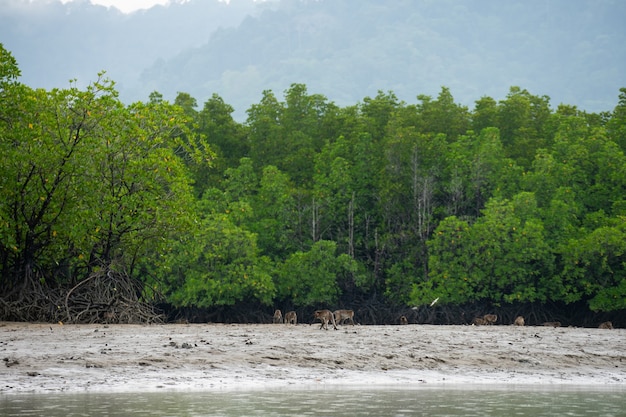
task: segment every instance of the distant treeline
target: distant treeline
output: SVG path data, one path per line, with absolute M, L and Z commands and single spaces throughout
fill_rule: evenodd
M 185 311 L 265 311 L 342 306 L 352 307 L 376 321 L 371 309 L 421 311 L 438 299 L 433 309 L 507 310 L 515 306 L 584 306 L 588 312 L 622 313 L 626 305 L 626 88 L 621 89 L 615 110 L 596 114 L 563 104 L 553 109 L 548 98 L 512 86 L 504 101 L 482 96 L 471 110 L 454 102 L 450 89 L 443 87 L 436 98 L 419 95 L 415 104 L 400 102 L 392 92 L 384 92 L 347 107 L 339 107 L 322 95 L 310 94 L 304 84 L 293 84 L 280 99 L 270 90 L 248 109 L 245 124 L 232 119 L 233 108 L 215 94 L 200 107 L 190 94 L 181 92 L 171 104 L 155 91 L 146 102 L 123 105 L 111 81 L 100 78 L 85 89 L 35 90 L 19 82 L 19 66 L 0 44 L 0 319 L 64 321 L 147 321 L 155 304 Z

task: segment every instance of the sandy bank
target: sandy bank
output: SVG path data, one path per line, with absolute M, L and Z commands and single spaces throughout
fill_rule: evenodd
M 570 384 L 626 386 L 626 330 L 498 326 L 441 326 L 419 325 L 393 326 L 341 326 L 339 331 L 319 330 L 319 325 L 233 325 L 211 324 L 176 325 L 68 325 L 0 323 L 0 393 L 39 392 L 202 390 L 279 387 L 305 387 L 347 383 L 364 385 L 473 384 Z

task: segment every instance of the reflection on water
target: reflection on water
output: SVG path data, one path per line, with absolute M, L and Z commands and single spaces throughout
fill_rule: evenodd
M 172 392 L 121 394 L 117 393 L 53 394 L 22 394 L 0 395 L 0 416 L 91 416 L 183 416 L 187 417 L 204 416 L 369 416 L 504 416 L 508 417 L 525 416 L 623 416 L 626 409 L 626 388 L 599 390 L 594 387 L 591 391 L 583 387 L 551 388 L 532 390 L 526 387 L 484 388 L 473 389 L 447 386 L 443 387 L 421 387 L 417 389 L 334 389 L 330 387 L 311 390 L 272 390 L 205 392 Z

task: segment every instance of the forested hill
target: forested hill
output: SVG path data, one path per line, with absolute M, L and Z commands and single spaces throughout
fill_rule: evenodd
M 255 12 L 256 7 L 253 0 L 231 0 L 228 4 L 218 0 L 195 0 L 184 2 L 174 1 L 167 6 L 157 6 L 129 14 L 125 14 L 116 9 L 91 4 L 88 0 L 74 0 L 63 3 L 59 0 L 1 0 L 0 5 L 0 41 L 13 53 L 20 63 L 23 82 L 33 87 L 50 88 L 67 88 L 70 80 L 77 79 L 80 86 L 84 86 L 95 80 L 99 72 L 104 71 L 117 82 L 117 87 L 126 102 L 146 99 L 148 95 L 132 96 L 130 92 L 135 86 L 142 71 L 159 60 L 169 59 L 183 50 L 204 44 L 218 28 L 237 27 L 246 16 Z
M 123 102 L 144 101 L 155 90 L 171 101 L 178 92 L 188 92 L 202 102 L 216 92 L 235 108 L 235 119 L 245 121 L 247 109 L 261 98 L 263 89 L 283 92 L 293 83 L 301 83 L 340 105 L 352 105 L 366 96 L 375 96 L 378 90 L 394 92 L 402 101 L 413 102 L 418 94 L 436 95 L 442 86 L 448 86 L 458 102 L 470 107 L 483 95 L 503 99 L 512 85 L 519 85 L 536 94 L 548 95 L 554 104 L 566 103 L 591 112 L 609 111 L 614 105 L 615 93 L 622 86 L 626 72 L 626 32 L 623 23 L 626 12 L 626 1 L 520 0 L 402 0 L 387 2 L 376 0 L 263 1 L 243 0 L 201 0 L 179 1 L 128 15 L 80 0 L 63 3 L 58 0 L 3 0 L 0 9 L 0 40 L 20 62 L 24 82 L 33 87 L 66 88 L 70 79 L 78 79 L 78 86 L 86 86 L 104 69 L 115 82 Z
M 144 96 L 156 89 L 172 99 L 178 91 L 190 92 L 202 101 L 216 91 L 235 108 L 237 117 L 241 119 L 249 105 L 258 101 L 263 90 L 284 91 L 292 83 L 302 83 L 341 105 L 352 104 L 367 95 L 375 95 L 377 90 L 392 91 L 401 99 L 412 103 L 418 94 L 436 95 L 442 85 L 449 87 L 459 102 L 469 106 L 482 95 L 503 99 L 511 85 L 521 85 L 528 89 L 550 96 L 554 102 L 572 104 L 590 112 L 612 109 L 614 92 L 622 86 L 626 69 L 626 33 L 623 22 L 626 12 L 626 2 L 550 1 L 461 1 L 451 0 L 433 1 L 323 0 L 319 1 L 284 1 L 263 5 L 267 10 L 255 17 L 249 17 L 238 27 L 215 32 L 207 44 L 186 51 L 171 59 L 160 62 L 143 73 L 137 96 Z

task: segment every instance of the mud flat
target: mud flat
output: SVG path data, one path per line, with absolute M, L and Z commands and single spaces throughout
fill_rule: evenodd
M 388 326 L 340 326 L 339 330 L 320 330 L 319 325 L 237 324 L 93 325 L 32 324 L 2 322 L 0 326 L 0 393 L 39 392 L 141 392 L 165 390 L 204 390 L 325 387 L 340 384 L 372 386 L 396 386 L 409 387 L 427 384 L 595 385 L 626 389 L 626 329 L 604 330 L 600 329 L 498 326 L 442 326 L 420 325 Z

